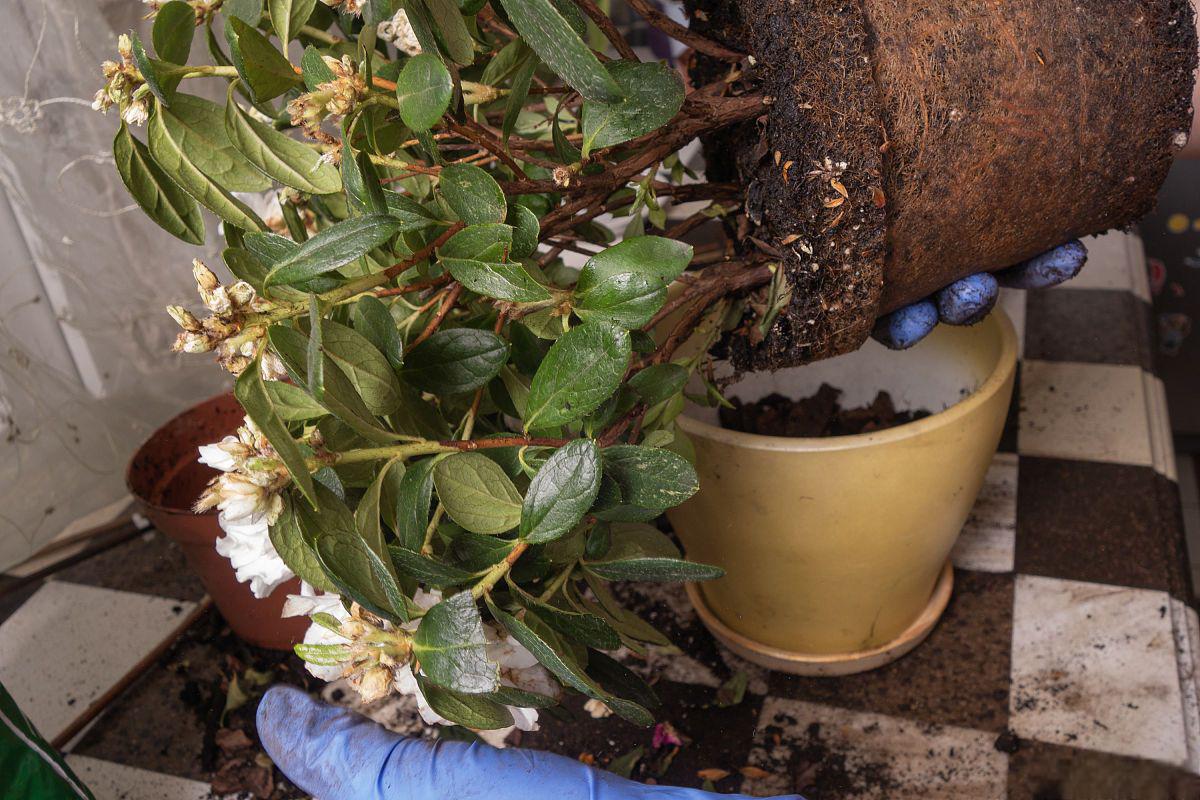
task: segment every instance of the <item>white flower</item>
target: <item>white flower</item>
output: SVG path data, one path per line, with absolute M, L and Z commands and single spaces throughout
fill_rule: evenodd
M 226 436 L 221 442 L 207 445 L 202 445 L 199 449 L 200 455 L 199 462 L 214 469 L 224 472 L 236 471 L 253 452 L 235 436 Z
M 300 595 L 289 595 L 285 602 L 282 617 L 301 616 L 310 616 L 317 613 L 328 613 L 340 621 L 348 620 L 350 616 L 337 594 L 318 594 L 316 590 L 306 582 L 302 582 Z M 314 622 L 309 627 L 304 636 L 304 644 L 342 644 L 346 642 L 345 638 L 323 626 Z M 325 681 L 333 681 L 343 676 L 343 667 L 339 665 L 328 666 L 306 663 L 306 668 L 311 675 Z
M 149 116 L 148 104 L 143 99 L 135 99 L 128 104 L 122 112 L 121 117 L 127 124 L 135 126 L 141 126 L 148 120 Z
M 379 23 L 377 31 L 379 38 L 394 43 L 399 50 L 410 56 L 418 55 L 423 51 L 405 11 L 401 9 L 396 12 L 392 19 Z
M 257 521 L 231 520 L 224 512 L 218 516 L 218 522 L 226 535 L 216 541 L 215 548 L 219 554 L 229 559 L 239 582 L 249 582 L 252 593 L 258 598 L 264 598 L 271 594 L 279 585 L 295 576 L 280 557 L 270 541 L 268 526 L 264 518 Z
M 238 472 L 227 472 L 218 477 L 215 486 L 209 488 L 211 493 L 215 488 L 216 504 L 207 504 L 206 497 L 202 497 L 201 504 L 205 504 L 210 508 L 214 505 L 221 511 L 226 519 L 233 522 L 273 524 L 282 511 L 282 497 L 278 492 L 260 483 L 255 472 L 248 475 Z M 199 510 L 205 510 L 202 506 L 198 505 Z
M 289 376 L 284 365 L 280 358 L 275 354 L 268 350 L 264 350 L 260 362 L 260 373 L 263 379 L 269 381 L 281 381 Z

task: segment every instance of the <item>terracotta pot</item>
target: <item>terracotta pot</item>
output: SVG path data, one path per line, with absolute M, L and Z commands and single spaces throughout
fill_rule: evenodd
M 765 342 L 735 354 L 746 368 L 779 368 L 848 352 L 864 343 L 878 315 L 912 303 L 971 273 L 1003 269 L 1072 239 L 1127 225 L 1146 213 L 1190 127 L 1192 86 L 1198 46 L 1188 0 L 861 0 L 690 0 L 697 29 L 755 57 L 749 81 L 774 99 L 764 116 L 706 141 L 709 180 L 733 180 L 745 187 L 744 220 L 737 233 L 776 247 L 795 291 Z M 708 81 L 728 71 L 728 65 L 698 58 L 693 78 Z
M 728 394 L 750 402 L 775 391 L 795 399 L 812 395 L 823 381 L 843 390 L 843 407 L 867 405 L 879 390 L 889 390 L 898 408 L 936 411 L 930 417 L 882 431 L 826 438 L 795 438 L 752 435 L 718 427 L 715 409 L 690 407 L 677 422 L 694 446 L 701 491 L 667 515 L 691 559 L 724 567 L 727 576 L 691 587 L 691 595 L 703 620 L 717 637 L 748 659 L 769 667 L 804 674 L 845 674 L 879 666 L 904 654 L 928 635 L 949 598 L 951 575 L 946 562 L 983 482 L 1001 434 L 1014 382 L 1017 346 L 1012 323 L 1000 311 L 971 329 L 942 326 L 913 349 L 896 354 L 871 341 L 858 352 L 798 368 L 747 375 L 729 387 Z
M 136 452 L 127 467 L 127 486 L 156 527 L 180 546 L 190 566 L 197 574 L 233 632 L 252 645 L 287 651 L 301 641 L 310 621 L 304 618 L 281 618 L 286 595 L 300 591 L 298 578 L 283 584 L 265 599 L 255 599 L 247 583 L 239 583 L 228 560 L 218 554 L 213 545 L 222 534 L 215 511 L 195 515 L 190 509 L 216 471 L 197 462 L 197 448 L 233 433 L 242 422 L 243 412 L 232 395 L 226 394 L 207 400 L 177 416 L 158 429 Z

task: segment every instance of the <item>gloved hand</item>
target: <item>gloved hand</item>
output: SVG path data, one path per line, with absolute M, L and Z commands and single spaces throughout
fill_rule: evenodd
M 320 703 L 294 687 L 275 686 L 264 695 L 257 710 L 258 733 L 268 754 L 293 783 L 320 800 L 751 800 L 745 795 L 722 795 L 693 789 L 641 784 L 560 755 L 525 749 L 495 749 L 485 744 L 415 739 L 397 736 L 354 712 Z M 803 800 L 796 794 L 786 800 Z
M 1047 288 L 1063 282 L 1077 275 L 1087 258 L 1086 248 L 1080 241 L 1074 240 L 1010 268 L 994 273 L 978 273 L 951 284 L 931 297 L 885 315 L 877 321 L 872 337 L 891 349 L 907 349 L 928 335 L 939 321 L 954 325 L 972 325 L 983 319 L 994 308 L 1000 286 L 1023 289 Z

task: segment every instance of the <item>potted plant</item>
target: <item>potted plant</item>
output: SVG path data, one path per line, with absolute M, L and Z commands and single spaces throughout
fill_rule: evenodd
M 298 651 L 317 672 L 343 676 L 368 700 L 396 690 L 416 696 L 427 719 L 481 729 L 531 725 L 565 687 L 641 724 L 652 721 L 653 692 L 609 654 L 623 646 L 636 653 L 667 640 L 612 599 L 610 580 L 706 581 L 723 573 L 688 559 L 651 522 L 699 487 L 678 422 L 688 380 L 707 381 L 710 345 L 720 342 L 738 364 L 790 363 L 855 347 L 853 337 L 814 330 L 829 346 L 797 337 L 799 315 L 814 303 L 813 265 L 798 254 L 848 251 L 879 266 L 883 239 L 841 239 L 881 215 L 878 108 L 843 159 L 771 154 L 771 132 L 805 110 L 806 101 L 783 90 L 784 64 L 769 45 L 718 33 L 725 45 L 669 22 L 642 0 L 634 8 L 699 53 L 687 81 L 667 64 L 642 60 L 592 0 L 177 0 L 156 6 L 150 45 L 122 36 L 98 108 L 118 107 L 115 165 L 137 204 L 171 234 L 199 245 L 205 238 L 202 206 L 221 218 L 227 283 L 200 261 L 192 266 L 207 316 L 201 319 L 179 305 L 177 351 L 211 353 L 235 376 L 243 429 L 204 452 L 221 472 L 197 505 L 219 510 L 306 584 L 286 610 L 311 614 L 313 624 Z M 766 124 L 766 162 L 816 190 L 829 236 L 805 238 L 779 224 L 786 202 L 771 194 L 772 183 L 699 179 L 681 162 L 677 150 L 698 136 L 741 164 L 740 150 L 722 145 L 719 131 Z M 879 312 L 879 271 L 828 307 L 844 308 L 857 324 Z M 729 226 L 730 247 L 698 254 L 679 237 L 711 219 Z M 663 203 L 704 202 L 703 210 L 668 225 Z M 626 219 L 621 241 L 594 221 L 607 212 Z M 943 283 L 972 264 L 927 264 Z M 1076 234 L 1106 221 L 1079 212 L 1067 226 Z M 1132 174 L 1153 182 L 1158 164 L 1129 163 Z M 809 226 L 812 191 L 792 199 Z M 192 87 L 217 84 L 222 100 L 214 104 Z M 190 62 L 198 29 L 210 55 Z M 587 260 L 577 272 L 559 257 L 571 251 Z M 1018 249 L 1050 234 L 1042 228 L 1014 244 Z M 1159 65 L 1165 81 L 1187 58 Z

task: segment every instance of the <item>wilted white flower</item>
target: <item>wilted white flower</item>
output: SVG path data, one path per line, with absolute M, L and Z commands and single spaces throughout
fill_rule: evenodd
M 199 459 L 200 463 L 223 472 L 237 471 L 247 459 L 255 454 L 253 446 L 245 443 L 235 436 L 227 436 L 219 443 L 200 446 L 199 451 L 200 455 Z
M 411 56 L 419 55 L 423 51 L 405 11 L 400 8 L 391 19 L 378 24 L 377 34 L 379 38 L 393 43 L 402 52 Z
M 279 556 L 270 540 L 268 524 L 264 519 L 253 521 L 234 521 L 221 512 L 218 516 L 218 522 L 226 535 L 216 540 L 215 547 L 218 553 L 229 560 L 234 569 L 238 581 L 244 583 L 249 582 L 252 593 L 258 598 L 266 598 L 281 584 L 295 576 Z
M 601 700 L 594 698 L 589 698 L 584 705 L 584 710 L 588 712 L 591 717 L 599 719 L 608 717 L 614 712 Z
M 286 379 L 288 376 L 285 366 L 279 357 L 269 350 L 265 350 L 260 360 L 260 374 L 263 379 L 269 381 L 280 381 Z

